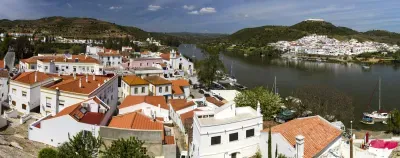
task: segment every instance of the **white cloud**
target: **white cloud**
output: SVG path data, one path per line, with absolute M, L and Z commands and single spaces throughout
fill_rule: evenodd
M 119 10 L 123 8 L 120 6 L 112 6 L 108 8 L 111 10 Z
M 188 12 L 188 14 L 197 15 L 200 13 L 197 11 L 190 11 L 192 12 Z
M 216 13 L 216 9 L 211 7 L 204 7 L 206 8 L 201 8 L 199 12 L 201 14 L 207 14 Z
M 191 10 L 195 9 L 195 6 L 193 5 L 185 5 L 184 4 L 183 9 L 187 10 Z
M 152 11 L 156 11 L 162 8 L 160 7 L 162 6 L 154 5 L 149 5 L 148 8 L 148 10 Z
M 72 5 L 70 3 L 66 3 L 69 8 L 72 8 Z

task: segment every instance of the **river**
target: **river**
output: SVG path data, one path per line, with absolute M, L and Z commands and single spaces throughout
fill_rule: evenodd
M 361 65 L 355 64 L 328 63 L 305 61 L 290 61 L 282 59 L 267 59 L 266 57 L 254 56 L 233 55 L 224 52 L 220 57 L 229 73 L 232 66 L 232 71 L 238 82 L 250 88 L 257 86 L 261 86 L 272 87 L 275 75 L 277 79 L 277 85 L 279 94 L 284 97 L 291 95 L 296 88 L 300 88 L 307 85 L 318 84 L 327 85 L 334 88 L 344 93 L 352 98 L 354 107 L 354 115 L 353 128 L 362 129 L 384 130 L 385 126 L 378 123 L 374 125 L 364 125 L 359 123 L 363 112 L 368 112 L 368 107 L 372 93 L 380 76 L 382 81 L 381 86 L 381 104 L 383 110 L 391 110 L 395 108 L 399 109 L 400 97 L 400 68 L 393 65 L 372 65 L 369 70 L 362 69 Z M 180 53 L 190 57 L 195 56 L 195 59 L 203 59 L 203 52 L 194 45 L 181 45 L 178 49 Z M 378 93 L 376 92 L 371 101 L 371 110 L 378 110 Z M 345 120 L 344 124 L 350 125 L 349 121 Z

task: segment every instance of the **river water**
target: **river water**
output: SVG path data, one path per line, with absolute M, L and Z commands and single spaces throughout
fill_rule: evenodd
M 368 112 L 368 104 L 372 105 L 370 110 L 378 110 L 378 93 L 376 92 L 370 104 L 371 96 L 377 84 L 379 77 L 381 77 L 381 104 L 384 110 L 391 110 L 395 108 L 399 109 L 400 99 L 400 67 L 392 65 L 374 65 L 368 70 L 363 69 L 361 65 L 354 64 L 329 63 L 305 61 L 290 61 L 282 59 L 267 59 L 267 57 L 235 55 L 231 53 L 222 53 L 219 58 L 224 62 L 226 68 L 229 73 L 232 66 L 232 73 L 237 79 L 239 83 L 249 87 L 261 86 L 272 87 L 276 75 L 278 91 L 281 96 L 290 96 L 296 88 L 300 88 L 307 85 L 320 84 L 332 87 L 344 93 L 352 98 L 354 107 L 354 113 L 353 128 L 364 129 L 384 130 L 385 126 L 378 123 L 374 125 L 364 125 L 358 122 L 361 120 L 363 112 Z M 194 45 L 182 45 L 178 48 L 180 53 L 190 57 L 195 56 L 195 59 L 203 59 L 203 52 Z M 351 125 L 347 119 L 344 124 Z

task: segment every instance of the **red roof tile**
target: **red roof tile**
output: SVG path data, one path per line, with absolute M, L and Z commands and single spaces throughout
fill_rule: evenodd
M 128 75 L 130 76 L 126 76 L 121 79 L 126 83 L 131 86 L 136 85 L 148 85 L 149 83 L 149 82 L 137 76 L 133 75 Z
M 178 111 L 185 108 L 195 105 L 196 104 L 192 101 L 188 102 L 187 101 L 186 99 L 173 99 L 169 100 L 169 101 L 172 107 L 175 111 Z
M 174 136 L 165 136 L 165 144 L 175 144 L 175 140 Z
M 304 158 L 311 158 L 322 151 L 326 147 L 333 141 L 337 138 L 341 136 L 342 132 L 336 128 L 327 121 L 318 116 L 311 116 L 313 117 L 299 118 L 280 125 L 272 127 L 271 131 L 274 133 L 279 133 L 293 146 L 297 143 L 295 138 L 298 134 L 304 136 Z M 263 132 L 268 132 L 269 129 L 264 129 Z
M 108 126 L 111 127 L 129 129 L 148 130 L 158 130 L 163 131 L 163 123 L 159 121 L 155 121 L 150 118 L 139 112 L 134 112 L 130 113 L 114 116 Z
M 27 84 L 33 84 L 35 83 L 44 81 L 53 77 L 57 75 L 53 74 L 48 74 L 41 72 L 33 71 L 31 72 L 24 72 L 20 74 L 20 75 L 13 79 L 15 81 Z M 35 73 L 36 75 L 36 82 L 35 79 Z
M 165 79 L 161 77 L 157 76 L 150 76 L 146 77 L 143 79 L 149 82 L 154 85 L 160 85 L 171 84 L 172 82 Z
M 172 82 L 172 88 L 173 94 L 184 94 L 184 90 L 183 92 L 182 87 L 186 86 L 190 86 L 189 82 L 187 80 L 181 79 L 177 79 L 179 80 L 174 80 L 170 81 Z
M 141 103 L 147 103 L 152 105 L 158 107 L 159 104 L 160 106 L 160 107 L 164 109 L 169 110 L 169 108 L 167 104 L 164 96 L 127 96 L 123 101 L 119 107 L 119 109 L 124 108 L 131 106 L 134 106 Z
M 202 111 L 199 109 L 196 109 L 189 111 L 180 115 L 180 117 L 183 125 L 184 123 L 185 125 L 185 121 L 188 119 L 193 119 L 194 113 L 196 111 Z
M 213 97 L 206 97 L 206 101 L 211 103 L 214 104 L 219 107 L 220 106 L 224 105 L 225 103 L 222 102 Z
M 71 75 L 57 83 L 47 87 L 48 88 L 52 89 L 56 89 L 58 87 L 60 91 L 72 92 L 77 93 L 85 94 L 89 94 L 91 93 L 99 87 L 98 85 L 102 86 L 102 85 L 106 83 L 104 81 L 112 78 L 114 76 L 104 76 L 96 75 L 94 80 L 92 75 L 88 75 L 88 82 L 86 82 L 86 76 L 84 75 L 77 75 L 75 80 Z M 81 87 L 78 86 L 81 81 Z

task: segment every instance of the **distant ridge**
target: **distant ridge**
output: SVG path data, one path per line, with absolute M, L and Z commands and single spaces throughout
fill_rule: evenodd
M 238 31 L 229 36 L 220 39 L 221 41 L 234 44 L 240 44 L 245 46 L 260 47 L 266 46 L 268 43 L 275 42 L 283 40 L 287 41 L 291 41 L 296 40 L 304 36 L 312 34 L 326 35 L 332 38 L 335 38 L 339 40 L 346 40 L 354 38 L 360 41 L 373 41 L 392 44 L 396 44 L 400 45 L 400 33 L 391 32 L 380 30 L 374 30 L 363 32 L 359 32 L 355 30 L 345 27 L 340 27 L 328 22 L 321 19 L 308 19 L 296 24 L 289 26 L 274 26 L 268 25 L 259 27 L 251 28 L 245 28 Z

